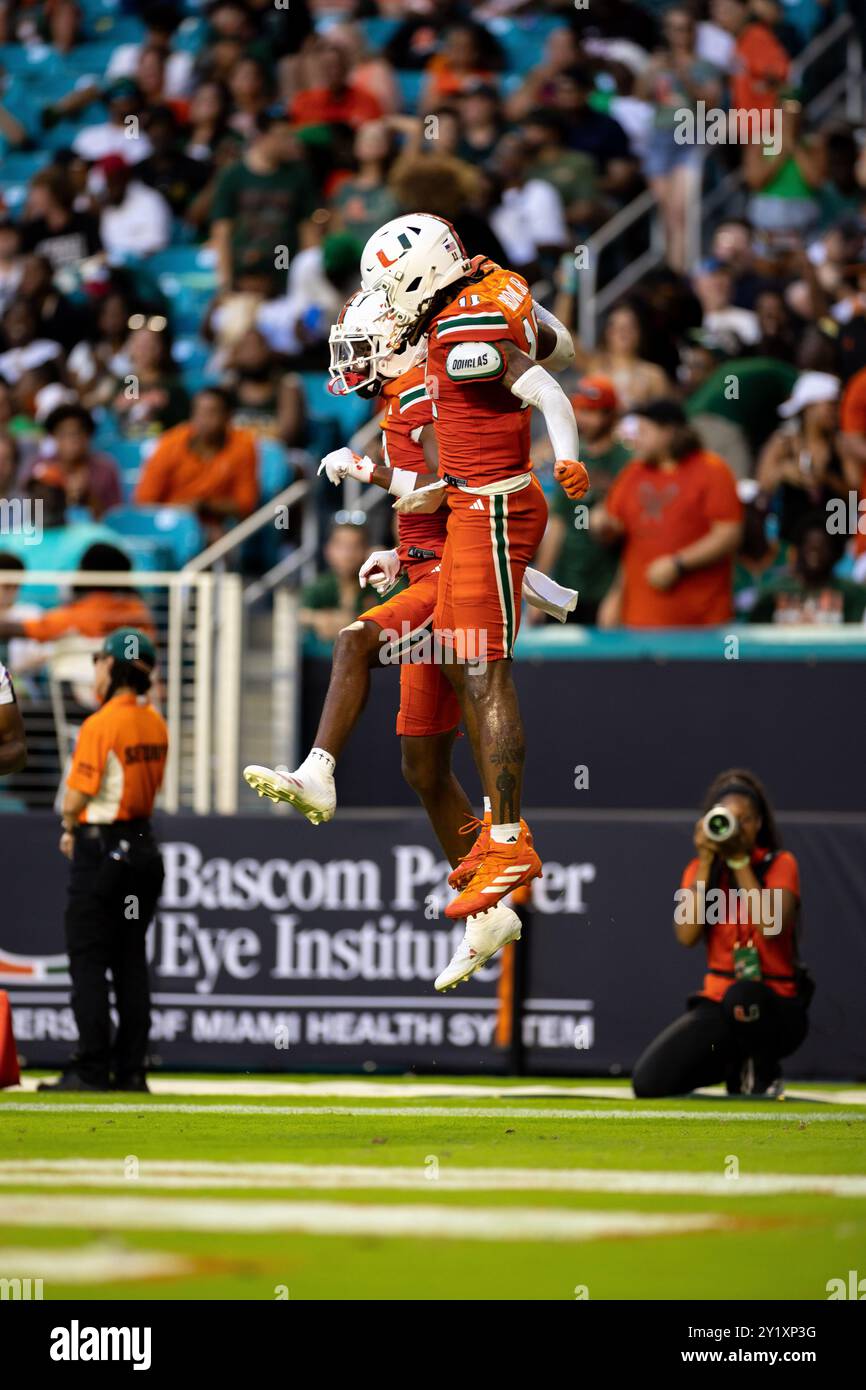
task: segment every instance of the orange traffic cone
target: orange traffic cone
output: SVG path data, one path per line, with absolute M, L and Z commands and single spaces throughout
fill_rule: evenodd
M 8 995 L 5 991 L 0 991 L 0 1088 L 14 1086 L 20 1084 L 20 1073 L 14 1036 L 12 1026 L 12 1015 Z

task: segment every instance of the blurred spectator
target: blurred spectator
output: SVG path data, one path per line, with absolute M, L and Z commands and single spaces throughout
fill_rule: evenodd
M 90 638 L 102 637 L 119 627 L 136 627 L 152 638 L 156 636 L 153 620 L 147 607 L 136 592 L 128 586 L 114 586 L 98 582 L 75 586 L 80 596 L 43 614 L 24 618 L 0 617 L 0 640 L 23 638 L 47 644 L 70 634 Z M 116 572 L 131 572 L 133 565 L 125 553 L 111 544 L 97 543 L 88 548 L 81 558 L 79 569 L 95 575 Z
M 365 92 L 377 101 L 383 113 L 389 115 L 398 111 L 401 104 L 401 93 L 394 69 L 381 54 L 375 52 L 367 41 L 364 31 L 358 23 L 339 23 L 330 27 L 327 32 L 327 40 L 341 48 L 346 54 L 352 86 Z
M 754 479 L 748 478 L 738 482 L 738 494 L 743 504 L 743 533 L 734 568 L 734 604 L 737 615 L 747 618 L 767 584 L 778 576 L 787 564 L 788 547 L 769 531 L 767 513 L 761 502 L 758 485 Z
M 107 95 L 109 120 L 82 128 L 73 141 L 73 151 L 89 163 L 95 163 L 116 155 L 126 164 L 134 164 L 146 158 L 151 152 L 150 142 L 140 129 L 142 94 L 136 81 L 123 77 L 112 84 Z M 69 113 L 72 99 L 67 99 L 51 109 L 61 115 Z
M 303 390 L 296 376 L 285 373 L 265 338 L 257 329 L 251 329 L 242 335 L 225 356 L 226 378 L 232 389 L 235 402 L 233 420 L 235 425 L 257 436 L 279 439 L 288 445 L 297 445 L 303 436 L 305 415 Z
M 302 126 L 335 124 L 351 126 L 354 130 L 365 122 L 383 116 L 383 110 L 379 100 L 362 87 L 352 84 L 349 80 L 349 60 L 344 50 L 337 44 L 322 42 L 315 49 L 317 85 L 298 92 L 291 104 L 290 115 L 294 124 Z
M 172 356 L 171 341 L 164 319 L 154 318 L 132 332 L 126 345 L 124 371 L 110 405 L 121 431 L 128 438 L 141 438 L 155 434 L 179 424 L 189 416 L 189 394 L 180 381 Z
M 693 277 L 694 288 L 700 302 L 703 316 L 702 327 L 711 334 L 734 334 L 743 346 L 750 347 L 757 343 L 760 333 L 757 315 L 753 310 L 736 306 L 733 302 L 734 280 L 732 269 L 722 261 L 710 258 L 700 263 Z
M 495 38 L 482 26 L 471 21 L 458 23 L 448 28 L 439 51 L 431 57 L 426 66 L 426 76 L 419 100 L 419 110 L 425 113 L 440 102 L 451 99 L 475 85 L 490 82 L 496 69 L 501 65 L 501 51 Z
M 249 431 L 236 428 L 232 422 L 232 403 L 224 389 L 208 387 L 194 397 L 190 422 L 167 430 L 144 464 L 135 495 L 138 503 L 189 506 L 197 512 L 212 539 L 221 534 L 227 521 L 241 519 L 254 510 L 258 501 L 257 460 L 254 439 Z
M 37 322 L 36 333 L 41 338 L 58 342 L 66 351 L 80 339 L 84 329 L 83 316 L 56 288 L 51 261 L 44 255 L 29 254 L 22 258 L 18 293 L 34 310 Z
M 777 123 L 781 111 L 781 137 L 778 153 L 762 143 L 748 143 L 743 146 L 743 172 L 746 184 L 751 193 L 748 206 L 748 218 L 770 248 L 790 246 L 816 226 L 820 215 L 819 190 L 823 181 L 823 152 L 815 142 L 804 139 L 801 133 L 801 108 L 798 101 L 788 97 L 774 113 Z
M 147 115 L 146 128 L 152 147 L 152 153 L 137 165 L 136 174 L 143 183 L 156 190 L 166 202 L 175 217 L 183 218 L 191 202 L 208 181 L 208 170 L 204 164 L 182 150 L 180 136 L 180 125 L 174 112 L 167 106 L 156 106 Z
M 600 189 L 617 197 L 632 186 L 637 166 L 625 132 L 615 119 L 591 106 L 590 98 L 593 88 L 592 77 L 586 69 L 574 66 L 559 74 L 554 83 L 554 106 L 565 122 L 566 140 L 570 148 L 590 155 L 596 163 Z
M 664 45 L 653 56 L 637 83 L 636 94 L 651 101 L 655 108 L 655 127 L 644 162 L 644 171 L 659 202 L 666 241 L 667 262 L 676 270 L 686 269 L 686 250 L 685 239 L 687 201 L 699 196 L 698 180 L 702 157 L 701 148 L 692 143 L 677 142 L 675 134 L 684 112 L 694 112 L 699 101 L 716 108 L 721 98 L 721 84 L 716 70 L 696 53 L 696 26 L 691 12 L 675 5 L 666 11 L 663 18 Z
M 776 504 L 779 514 L 779 533 L 782 539 L 793 542 L 803 517 L 843 494 L 846 488 L 842 465 L 836 443 L 840 383 L 836 377 L 820 372 L 807 372 L 799 376 L 789 399 L 778 408 L 778 414 L 786 423 L 774 432 L 760 455 L 756 476 L 766 505 Z
M 411 15 L 403 20 L 386 45 L 386 56 L 397 70 L 417 70 L 425 68 L 440 48 L 443 34 L 450 23 L 459 21 L 463 10 L 462 0 L 414 0 Z
M 491 212 L 490 223 L 505 250 L 508 265 L 521 272 L 531 281 L 538 278 L 545 268 L 554 266 L 560 253 L 569 243 L 562 199 L 555 186 L 545 179 L 528 177 L 527 151 L 523 139 L 514 133 L 503 137 L 496 149 L 493 166 L 500 188 L 500 202 Z
M 323 549 L 327 568 L 318 578 L 304 588 L 301 595 L 300 619 L 321 641 L 332 642 L 342 628 L 353 622 L 365 608 L 372 606 L 370 590 L 362 590 L 358 584 L 358 571 L 370 552 L 370 541 L 365 527 L 352 522 L 336 520 Z
M 605 377 L 596 375 L 580 378 L 572 403 L 579 432 L 581 457 L 590 472 L 591 489 L 578 505 L 557 487 L 551 499 L 548 525 L 535 562 L 543 572 L 553 575 L 562 585 L 578 590 L 579 598 L 572 620 L 582 623 L 594 624 L 600 604 L 616 575 L 618 559 L 613 549 L 602 544 L 589 530 L 589 511 L 604 499 L 613 480 L 631 458 L 631 452 L 617 435 L 618 402 L 612 383 Z M 537 622 L 542 616 L 538 609 L 527 609 L 530 621 Z
M 772 110 L 778 105 L 780 88 L 787 82 L 790 68 L 790 55 L 775 32 L 782 11 L 774 0 L 763 0 L 763 13 L 760 13 L 760 2 L 745 0 L 716 0 L 717 12 L 724 16 L 724 27 L 735 39 L 733 62 L 728 70 L 731 74 L 731 106 L 746 110 Z
M 732 473 L 722 459 L 702 449 L 680 406 L 663 398 L 638 408 L 634 444 L 636 456 L 615 479 L 605 501 L 591 511 L 591 529 L 604 542 L 622 541 L 620 574 L 599 609 L 599 623 L 606 627 L 708 626 L 726 622 L 732 616 L 732 558 L 740 543 L 742 511 Z
M 493 84 L 473 80 L 462 87 L 453 97 L 453 107 L 458 113 L 460 137 L 455 153 L 462 159 L 471 163 L 482 164 L 490 159 L 504 130 L 499 94 Z
M 334 233 L 324 239 L 321 245 L 312 246 L 296 255 L 290 266 L 286 294 L 261 303 L 254 313 L 254 322 L 271 348 L 289 358 L 305 353 L 306 365 L 319 364 L 326 367 L 328 361 L 327 342 L 329 330 L 349 295 L 359 285 L 358 267 L 362 246 L 350 233 Z M 218 333 L 223 333 L 223 311 L 217 308 L 213 321 Z
M 21 275 L 20 254 L 22 243 L 21 227 L 10 221 L 0 221 L 0 316 L 4 313 L 14 298 Z
M 403 213 L 422 208 L 451 222 L 462 242 L 471 254 L 485 255 L 499 264 L 507 263 L 506 253 L 486 214 L 485 196 L 492 202 L 493 181 L 486 181 L 483 172 L 463 161 L 446 155 L 428 154 L 422 157 L 416 155 L 402 156 L 394 165 L 389 180 L 389 186 Z
M 569 225 L 589 229 L 604 220 L 605 213 L 612 210 L 611 204 L 598 198 L 595 162 L 588 154 L 568 149 L 565 144 L 563 122 L 556 113 L 540 110 L 531 113 L 524 122 L 524 146 L 529 162 L 528 173 L 529 179 L 544 179 L 556 188 L 562 200 Z
M 50 167 L 36 174 L 30 182 L 24 216 L 20 225 L 23 248 L 47 259 L 53 270 L 75 265 L 86 258 L 97 254 L 102 250 L 97 218 L 92 214 L 75 210 L 73 188 L 60 169 Z
M 818 512 L 802 516 L 795 532 L 793 566 L 791 572 L 772 578 L 761 588 L 749 619 L 753 623 L 816 624 L 862 623 L 866 612 L 866 587 L 847 579 L 834 575 L 833 571 L 844 550 L 844 537 L 829 535 L 826 513 Z
M 40 336 L 37 312 L 32 304 L 22 297 L 13 301 L 6 310 L 0 322 L 0 376 L 13 386 L 20 381 L 25 372 L 62 355 L 62 347 L 58 341 Z
M 129 301 L 123 290 L 108 290 L 93 312 L 92 326 L 70 353 L 67 360 L 67 373 L 83 404 L 88 408 L 107 403 L 113 395 L 117 378 L 125 375 L 132 365 L 124 350 L 129 338 L 128 322 L 130 315 Z
M 141 54 L 147 49 L 156 50 L 163 54 L 165 61 L 165 94 L 172 98 L 184 97 L 188 94 L 192 81 L 194 61 L 193 54 L 184 50 L 172 50 L 172 40 L 181 22 L 180 8 L 171 3 L 163 3 L 159 0 L 149 0 L 140 9 L 141 17 L 147 27 L 142 42 L 121 44 L 114 49 L 105 74 L 109 82 L 122 78 L 134 78 L 139 68 Z
M 359 127 L 354 137 L 354 154 L 357 165 L 356 172 L 343 180 L 330 200 L 330 206 L 337 215 L 342 226 L 355 237 L 362 247 L 377 228 L 398 214 L 399 207 L 395 198 L 386 186 L 387 176 L 396 154 L 396 132 L 386 119 L 367 122 Z
M 510 120 L 521 121 L 534 109 L 551 106 L 555 99 L 557 78 L 579 65 L 581 57 L 580 45 L 572 29 L 564 24 L 551 31 L 545 43 L 542 61 L 525 75 L 516 91 L 508 98 L 507 109 Z
M 227 81 L 233 110 L 229 120 L 230 127 L 246 140 L 255 137 L 258 128 L 257 123 L 273 103 L 274 95 L 270 71 L 265 63 L 247 54 L 233 69 Z
M 109 258 L 146 257 L 164 248 L 169 243 L 171 232 L 171 209 L 162 195 L 139 179 L 119 155 L 109 155 L 101 161 L 100 168 L 104 181 L 104 191 L 101 196 L 100 237 Z
M 24 500 L 31 504 L 32 514 L 41 518 L 41 528 L 34 533 L 16 532 L 3 537 L 3 551 L 17 556 L 29 571 L 72 571 L 80 568 L 82 557 L 90 546 L 102 542 L 124 549 L 122 540 L 107 526 L 99 522 L 87 520 L 70 521 L 67 515 L 66 479 L 61 469 L 54 461 L 41 461 L 34 466 L 23 488 Z M 29 586 L 25 597 L 44 606 L 58 602 L 56 586 Z
M 635 308 L 623 301 L 611 310 L 605 322 L 601 349 L 588 354 L 577 353 L 584 358 L 583 365 L 588 372 L 605 376 L 611 380 L 623 411 L 627 411 L 669 392 L 670 384 L 663 370 L 644 356 L 644 332 L 641 320 Z
M 775 412 L 790 394 L 798 375 L 796 368 L 787 363 L 764 357 L 734 357 L 720 363 L 707 379 L 692 392 L 685 404 L 686 413 L 693 423 L 706 416 L 717 416 L 730 422 L 742 431 L 751 454 L 755 459 L 773 429 Z
M 50 463 L 58 467 L 63 477 L 67 501 L 70 506 L 86 508 L 95 520 L 99 520 L 108 509 L 121 503 L 120 478 L 116 463 L 106 454 L 91 451 L 94 423 L 88 411 L 78 404 L 64 404 L 52 411 L 44 423 L 50 449 Z M 25 487 L 42 462 L 38 461 L 22 472 L 21 485 Z
M 866 550 L 866 365 L 848 381 L 840 406 L 838 447 L 848 488 L 858 493 L 858 522 L 857 533 L 854 539 L 854 553 L 857 558 L 856 573 L 861 580 L 866 576 L 866 565 L 863 560 Z
M 235 153 L 235 158 L 240 153 L 243 143 L 239 134 L 229 126 L 230 100 L 228 90 L 219 80 L 202 80 L 191 95 L 185 152 L 196 161 L 207 164 L 216 158 L 218 150 L 227 142 Z
M 316 192 L 306 166 L 297 160 L 295 140 L 288 122 L 282 118 L 266 115 L 257 119 L 257 134 L 240 161 L 223 170 L 219 178 L 213 200 L 212 238 L 217 251 L 220 288 L 266 293 L 285 286 L 286 264 L 277 257 L 281 247 L 290 259 L 298 249 L 299 227 L 316 209 Z

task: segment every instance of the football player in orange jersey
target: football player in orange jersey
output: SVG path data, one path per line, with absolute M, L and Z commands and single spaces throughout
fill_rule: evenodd
M 520 809 L 525 748 L 521 718 L 510 665 L 520 617 L 520 596 L 525 572 L 544 533 L 548 506 L 531 469 L 527 406 L 535 405 L 544 415 L 556 459 L 554 475 L 571 499 L 578 500 L 590 487 L 586 470 L 579 460 L 575 418 L 565 393 L 540 362 L 556 366 L 573 346 L 539 313 L 524 278 L 481 257 L 469 260 L 451 225 L 428 214 L 407 214 L 384 225 L 369 240 L 361 257 L 362 284 L 384 290 L 398 326 L 391 341 L 394 348 L 427 338 L 427 389 L 434 401 L 434 425 L 439 452 L 439 483 L 402 499 L 397 510 L 435 507 L 448 498 L 449 517 L 434 617 L 435 637 L 454 651 L 454 661 L 443 666 L 458 696 L 484 790 L 493 808 L 490 823 L 481 830 L 470 882 L 458 873 L 451 881 L 462 891 L 444 910 L 453 919 L 475 914 L 541 873 L 541 862 Z
M 368 694 L 370 670 L 381 664 L 400 663 L 401 699 L 397 722 L 404 775 L 423 803 L 439 841 L 452 867 L 458 866 L 463 848 L 460 835 L 480 825 L 452 770 L 451 755 L 460 714 L 454 691 L 428 649 L 438 585 L 439 561 L 445 539 L 447 509 L 398 517 L 399 547 L 369 556 L 358 577 L 384 595 L 404 571 L 410 584 L 341 631 L 335 646 L 331 680 L 314 746 L 297 771 L 249 766 L 243 775 L 258 794 L 292 804 L 316 824 L 331 818 L 336 808 L 335 763 L 359 718 Z M 379 292 L 363 292 L 351 298 L 331 333 L 333 386 L 340 391 L 381 392 L 389 406 L 383 422 L 383 467 L 344 448 L 328 455 L 321 466 L 335 485 L 348 476 L 381 486 L 397 497 L 432 479 L 419 438 L 434 413 L 421 364 L 425 348 L 404 350 L 394 361 L 384 353 L 378 318 L 390 314 Z M 452 987 L 481 967 L 503 945 L 520 937 L 519 918 L 502 904 L 467 919 L 465 936 L 435 983 L 437 990 Z M 527 586 L 528 599 L 563 620 L 577 596 L 532 571 Z M 463 855 L 463 872 L 471 876 L 474 854 Z M 412 645 L 427 636 L 427 651 Z

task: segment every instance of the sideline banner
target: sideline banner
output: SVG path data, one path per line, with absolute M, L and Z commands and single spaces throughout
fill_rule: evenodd
M 514 1069 L 514 1053 L 500 1044 L 508 1028 L 497 994 L 499 960 L 443 998 L 431 986 L 462 933 L 443 916 L 447 870 L 420 813 L 346 813 L 317 829 L 294 817 L 159 817 L 156 827 L 167 865 L 163 895 L 149 935 L 153 997 L 153 1059 L 173 1068 L 237 1068 L 281 1071 L 320 1068 L 506 1072 Z M 673 894 L 690 853 L 692 818 L 678 814 L 534 812 L 530 820 L 546 866 L 518 952 L 524 1005 L 517 1023 L 527 1072 L 614 1075 L 628 1071 L 647 1042 L 678 1014 L 703 977 L 702 951 L 679 948 L 672 933 Z M 788 1067 L 789 1075 L 848 1078 L 866 1075 L 862 1004 L 866 957 L 861 905 L 866 901 L 866 818 L 846 817 L 837 825 L 797 818 L 782 827 L 786 843 L 799 857 L 804 897 L 804 956 L 817 981 L 810 1037 Z M 62 936 L 67 864 L 58 853 L 55 817 L 33 814 L 3 818 L 4 905 L 0 930 L 0 987 L 9 992 L 19 1053 L 32 1066 L 65 1059 L 75 1038 Z

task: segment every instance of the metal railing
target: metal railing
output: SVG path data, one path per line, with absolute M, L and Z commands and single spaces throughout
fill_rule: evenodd
M 242 616 L 241 578 L 236 574 L 124 571 L 98 574 L 100 587 L 134 590 L 146 605 L 157 640 L 158 659 L 152 698 L 164 714 L 169 728 L 169 751 L 159 805 L 168 811 L 235 813 L 237 808 Z M 4 780 L 3 797 L 15 809 L 54 805 L 78 727 L 96 706 L 92 693 L 92 654 L 101 641 L 71 635 L 29 650 L 26 670 L 12 672 L 20 700 L 29 746 L 28 764 L 22 772 Z M 64 592 L 94 587 L 93 572 L 27 571 L 23 582 L 29 592 L 44 588 Z
M 611 306 L 652 270 L 665 263 L 664 238 L 653 192 L 647 189 L 587 239 L 587 265 L 581 268 L 577 293 L 577 323 L 580 342 L 586 351 L 596 347 L 600 322 Z M 820 121 L 844 101 L 846 118 L 855 123 L 862 120 L 866 102 L 864 91 L 863 36 L 859 34 L 851 14 L 840 15 L 812 41 L 791 66 L 790 82 L 800 84 L 810 69 L 822 60 L 834 46 L 845 44 L 845 59 L 838 73 L 807 104 L 804 111 L 811 120 Z M 730 206 L 743 189 L 743 173 L 738 169 L 724 176 L 716 187 L 689 202 L 686 240 L 692 260 L 699 255 L 707 230 L 721 208 Z M 606 284 L 599 287 L 599 269 L 602 253 L 613 247 L 643 219 L 650 216 L 649 246 Z

